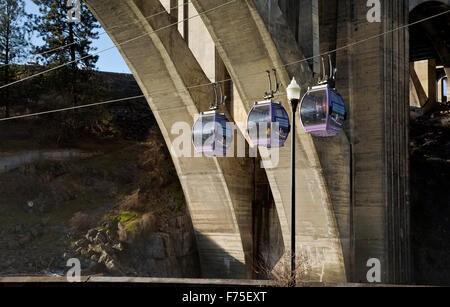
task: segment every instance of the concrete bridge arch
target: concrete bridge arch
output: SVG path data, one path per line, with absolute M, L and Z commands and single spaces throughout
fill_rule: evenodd
M 445 4 L 449 7 L 450 7 L 450 0 L 409 0 L 409 12 L 411 12 L 417 7 L 421 5 L 426 3 L 429 4 L 435 2 Z
M 402 32 L 338 53 L 335 58 L 340 70 L 338 86 L 350 109 L 346 131 L 337 138 L 325 141 L 312 138 L 299 129 L 297 147 L 298 216 L 296 234 L 299 247 L 313 262 L 312 280 L 338 282 L 349 280 L 365 282 L 367 261 L 372 258 L 381 259 L 384 282 L 408 281 L 409 260 L 408 256 L 407 159 L 407 100 L 404 79 L 408 73 L 406 35 Z M 225 0 L 193 0 L 188 13 L 170 12 L 147 19 L 143 18 L 173 6 L 179 1 L 137 0 L 86 0 L 87 4 L 113 40 L 135 76 L 153 111 L 169 148 L 177 135 L 171 134 L 171 126 L 180 120 L 191 125 L 197 113 L 206 109 L 214 98 L 212 90 L 207 87 L 176 91 L 181 88 L 211 82 L 213 70 L 202 65 L 202 56 L 219 57 L 234 82 L 233 101 L 229 109 L 223 109 L 239 125 L 238 133 L 244 134 L 244 122 L 253 102 L 268 89 L 264 70 L 279 66 L 279 74 L 284 85 L 288 84 L 292 76 L 296 76 L 304 88 L 310 84 L 318 67 L 308 62 L 281 68 L 285 64 L 309 55 L 308 52 L 327 51 L 384 31 L 407 21 L 408 0 L 385 0 L 383 10 L 384 22 L 370 25 L 366 21 L 367 7 L 364 0 L 332 0 L 271 1 L 265 0 L 237 0 L 219 10 L 203 15 L 194 22 L 208 37 L 208 48 L 186 42 L 185 38 L 193 34 L 187 23 L 145 36 L 141 39 L 123 45 L 119 43 L 144 33 L 166 26 L 172 22 L 229 2 Z M 172 152 L 172 157 L 182 184 L 197 236 L 204 277 L 242 278 L 251 277 L 255 256 L 254 220 L 252 208 L 256 168 L 254 158 L 180 158 Z M 280 152 L 280 165 L 265 172 L 275 203 L 281 238 L 277 243 L 287 252 L 289 244 L 290 197 L 289 160 L 290 141 Z M 298 10 L 299 1 L 311 10 L 304 17 L 291 16 L 307 10 Z M 304 48 L 307 40 L 315 42 L 316 37 L 324 37 L 311 48 Z M 153 91 L 161 90 L 171 94 L 151 95 Z M 283 105 L 288 108 L 287 101 L 282 97 Z M 299 34 L 312 33 L 309 38 Z
M 197 231 L 203 273 L 205 277 L 249 277 L 253 268 L 251 216 L 252 193 L 250 184 L 252 163 L 249 159 L 179 158 L 173 152 L 172 156 L 183 187 L 194 226 Z M 127 44 L 117 46 L 145 94 L 161 128 L 167 144 L 170 148 L 175 136 L 171 134 L 171 125 L 176 121 L 184 121 L 191 124 L 199 111 L 205 110 L 213 98 L 211 89 L 206 88 L 178 93 L 175 89 L 210 82 L 175 27 L 174 27 Z M 314 259 L 316 268 L 316 280 L 345 281 L 345 275 L 339 237 L 330 203 L 312 142 L 308 136 L 299 131 L 302 136 L 298 150 L 299 154 L 298 168 L 300 183 L 298 189 L 305 195 L 299 198 L 299 212 L 303 212 L 300 222 L 309 230 L 302 234 L 298 234 L 300 242 L 305 246 L 304 250 Z M 142 17 L 156 13 L 164 8 L 159 1 L 113 1 L 89 0 L 87 4 L 113 40 L 118 43 L 168 24 L 173 19 L 167 14 L 146 20 Z M 251 39 L 247 42 L 264 57 L 251 70 L 263 70 L 282 64 L 266 30 L 254 6 L 240 0 L 218 11 L 207 14 L 215 19 L 228 13 L 228 18 L 241 13 L 244 28 L 250 23 L 254 30 L 260 32 L 257 40 Z M 276 203 L 282 231 L 283 247 L 289 246 L 289 201 L 288 158 L 289 146 L 281 152 L 281 166 L 267 173 Z M 238 83 L 239 93 L 245 97 L 242 101 L 235 99 L 231 116 L 241 127 L 254 99 L 259 98 L 266 89 L 265 76 L 262 72 L 261 77 L 251 83 Z M 196 8 L 201 12 L 227 1 L 205 1 L 209 4 L 196 3 Z M 236 64 L 226 65 L 232 77 L 238 79 L 240 75 L 233 72 L 239 68 Z M 170 90 L 174 93 L 161 96 L 150 97 L 151 91 Z M 284 84 L 288 84 L 289 76 L 282 70 L 281 77 Z M 121 29 L 118 25 L 141 21 Z M 235 30 L 226 29 L 230 35 L 242 26 L 236 25 Z M 218 51 L 222 58 L 229 59 L 227 55 Z M 216 42 L 219 51 L 223 46 Z M 265 48 L 272 48 L 268 55 Z M 307 204 L 309 208 L 302 208 L 302 204 Z M 206 6 L 200 10 L 200 4 Z M 241 36 L 246 40 L 251 37 Z

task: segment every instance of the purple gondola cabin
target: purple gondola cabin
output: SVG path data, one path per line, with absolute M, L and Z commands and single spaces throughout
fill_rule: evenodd
M 259 146 L 271 148 L 283 147 L 288 137 L 290 130 L 290 121 L 287 113 L 281 103 L 275 103 L 271 100 L 265 100 L 267 101 L 256 102 L 253 107 L 248 116 L 247 123 L 247 132 L 250 140 L 253 146 Z
M 345 104 L 342 98 L 339 94 L 336 89 L 329 88 L 326 84 L 319 86 L 313 87 L 303 96 L 300 106 L 300 120 L 304 130 L 314 136 L 321 137 L 330 137 L 338 135 L 344 125 L 346 114 Z
M 226 116 L 215 111 L 211 111 L 202 113 L 195 123 L 192 130 L 192 140 L 194 147 L 197 152 L 205 154 L 206 156 L 221 157 L 226 157 L 227 151 L 233 140 L 233 129 Z

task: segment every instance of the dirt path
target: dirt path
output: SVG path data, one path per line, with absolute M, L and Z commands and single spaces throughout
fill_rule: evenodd
M 77 158 L 85 158 L 93 156 L 99 153 L 85 152 L 67 149 L 69 150 L 49 151 L 33 151 L 0 153 L 0 173 L 8 171 L 14 169 L 23 165 L 46 160 L 63 160 Z

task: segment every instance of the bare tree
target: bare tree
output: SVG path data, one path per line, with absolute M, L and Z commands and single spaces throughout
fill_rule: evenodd
M 311 270 L 311 266 L 309 258 L 303 254 L 297 256 L 295 263 L 295 273 L 293 277 L 291 267 L 291 257 L 289 253 L 286 253 L 275 266 L 271 264 L 271 261 L 265 257 L 260 257 L 260 261 L 256 265 L 255 272 L 261 277 L 268 280 L 272 280 L 275 282 L 275 286 L 280 287 L 296 287 L 299 283 L 307 281 L 307 279 L 310 274 Z

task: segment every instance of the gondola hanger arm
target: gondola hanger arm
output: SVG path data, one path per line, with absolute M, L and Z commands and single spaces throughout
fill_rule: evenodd
M 271 72 L 270 70 L 266 70 L 267 76 L 268 76 L 269 86 L 269 91 L 267 92 L 265 92 L 265 94 L 264 98 L 267 99 L 273 99 L 275 94 L 279 93 L 282 83 L 278 82 L 277 72 L 275 68 L 272 69 L 275 79 L 275 90 L 272 89 L 272 85 Z
M 215 111 L 213 110 L 218 110 L 220 106 L 225 104 L 226 102 L 227 96 L 223 95 L 223 90 L 222 85 L 223 87 L 223 82 L 214 82 L 216 83 L 212 83 L 212 85 L 214 90 L 215 98 L 215 103 L 210 105 L 210 110 Z M 217 88 L 219 86 L 219 94 Z M 220 94 L 220 98 L 219 100 L 219 96 Z
M 218 99 L 217 88 L 217 84 L 215 83 L 212 84 L 214 91 L 215 96 L 215 100 L 214 104 L 211 104 L 210 106 L 210 110 L 217 110 L 218 108 Z
M 337 70 L 338 69 L 333 66 L 331 55 L 330 53 L 328 56 L 328 71 L 327 71 L 325 63 L 325 59 L 323 55 L 321 58 L 322 70 L 320 75 L 319 78 L 318 84 L 321 85 L 328 85 L 328 87 L 333 88 L 335 87 L 335 82 Z
M 220 94 L 220 105 L 224 105 L 225 104 L 228 97 L 222 93 L 225 91 L 223 90 L 224 82 L 222 81 L 220 81 L 218 82 Z

